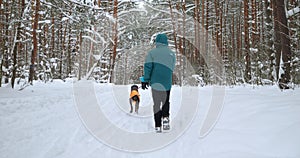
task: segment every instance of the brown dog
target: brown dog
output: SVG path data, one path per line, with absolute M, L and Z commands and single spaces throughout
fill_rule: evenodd
M 139 88 L 137 85 L 132 85 L 131 88 L 130 96 L 129 100 L 130 106 L 131 110 L 130 108 L 130 113 L 134 112 L 133 111 L 133 106 L 135 106 L 135 112 L 138 114 L 139 105 L 140 101 L 140 95 L 138 91 L 138 87 Z

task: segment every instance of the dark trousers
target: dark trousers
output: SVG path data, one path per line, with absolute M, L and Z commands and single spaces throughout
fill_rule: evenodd
M 155 127 L 161 127 L 161 122 L 163 117 L 169 117 L 170 113 L 169 115 L 170 104 L 169 100 L 170 96 L 170 90 L 168 91 L 159 91 L 152 89 L 152 96 L 154 104 L 153 108 L 155 124 Z

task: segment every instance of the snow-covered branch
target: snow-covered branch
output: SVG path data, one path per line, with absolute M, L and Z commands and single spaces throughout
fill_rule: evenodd
M 95 40 L 89 36 L 82 36 L 82 38 L 84 38 L 88 39 L 94 43 L 98 44 L 99 43 L 101 42 Z
M 297 7 L 292 9 L 288 11 L 287 12 L 287 18 L 288 18 L 295 15 L 296 14 L 300 12 L 300 7 Z
M 146 14 L 149 13 L 145 10 L 137 9 L 129 9 L 131 10 L 126 10 L 119 12 L 118 16 L 119 14 L 119 17 L 121 17 L 125 16 L 133 12 L 145 12 Z
M 100 38 L 100 39 L 103 43 L 107 43 L 107 41 L 97 32 L 93 30 L 88 29 L 84 29 L 84 31 L 91 33 L 95 35 L 99 38 Z M 97 43 L 98 43 L 98 42 L 97 41 Z

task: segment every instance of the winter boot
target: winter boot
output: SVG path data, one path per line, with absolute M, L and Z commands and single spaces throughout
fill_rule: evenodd
M 162 131 L 161 127 L 155 127 L 156 134 L 157 133 L 162 133 Z
M 163 130 L 170 130 L 169 117 L 164 117 L 163 120 Z

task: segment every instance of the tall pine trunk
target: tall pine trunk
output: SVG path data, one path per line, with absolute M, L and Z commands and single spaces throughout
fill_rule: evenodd
M 250 49 L 249 32 L 249 2 L 248 0 L 244 0 L 244 41 L 245 57 L 245 70 L 244 79 L 248 84 L 251 79 L 251 68 L 250 53 Z
M 70 25 L 68 32 L 69 36 L 68 34 L 68 48 L 67 53 L 68 51 L 67 60 L 67 76 L 71 76 L 72 70 L 72 64 L 71 55 L 71 51 L 74 51 L 72 50 L 71 50 L 71 27 Z M 75 50 L 75 48 L 72 48 L 73 49 Z
M 277 0 L 273 1 L 272 3 L 274 23 L 274 37 L 275 59 L 276 78 L 277 82 L 279 78 L 280 63 L 281 53 L 281 45 L 280 30 L 278 14 L 277 10 L 278 10 Z
M 11 85 L 13 89 L 14 87 L 15 80 L 16 76 L 17 64 L 17 57 L 18 49 L 17 51 L 18 47 L 17 48 L 18 43 L 16 43 L 20 40 L 19 39 L 20 34 L 19 36 L 20 29 L 18 25 L 19 25 L 18 23 L 16 27 L 15 35 L 13 43 L 13 65 L 12 72 Z
M 182 64 L 182 70 L 181 85 L 183 85 L 182 82 L 184 80 L 185 74 L 185 62 L 182 61 L 185 60 L 186 60 L 186 48 L 187 50 L 186 45 L 187 47 L 186 38 L 186 5 L 185 0 L 181 0 L 182 4 L 183 16 L 183 36 L 182 34 L 183 40 L 182 47 L 183 47 L 182 51 L 182 55 L 180 61 L 181 66 Z
M 72 34 L 71 36 L 72 30 L 71 25 L 69 25 L 68 30 L 68 39 L 67 54 L 67 76 L 71 76 L 72 74 L 71 75 L 72 71 L 72 64 L 71 53 L 74 49 L 75 51 L 75 48 L 71 48 L 71 42 Z M 69 15 L 72 15 L 72 9 L 69 10 Z M 66 21 L 69 22 L 69 20 Z
M 177 34 L 176 31 L 175 21 L 172 7 L 172 3 L 171 0 L 169 0 L 169 5 L 171 17 L 172 24 L 173 34 L 175 49 L 176 53 L 176 55 L 178 51 L 176 50 L 178 49 L 176 35 Z
M 29 77 L 29 82 L 31 82 L 31 84 L 32 84 L 35 73 L 35 64 L 37 55 L 38 47 L 37 35 L 36 31 L 38 26 L 39 14 L 40 0 L 39 0 L 34 1 L 36 2 L 35 7 L 35 12 L 33 24 L 33 31 L 32 35 L 33 41 L 33 48 L 31 58 L 30 72 Z
M 178 37 L 178 53 L 179 55 L 177 57 L 177 61 L 179 61 L 181 67 L 182 64 L 182 60 L 181 62 L 182 58 L 183 51 L 182 48 L 182 42 L 183 38 Z M 178 35 L 182 35 L 182 28 L 181 28 L 183 24 L 183 22 L 181 23 L 177 22 L 177 31 Z M 178 73 L 179 73 L 178 75 L 179 85 L 182 85 L 182 70 L 179 70 Z M 176 10 L 179 11 L 182 6 L 183 5 L 179 5 L 179 1 L 177 4 L 176 2 Z M 181 16 L 177 14 L 177 19 L 180 19 Z
M 0 55 L 1 53 L 0 58 L 0 88 L 2 85 L 2 76 L 3 72 L 2 67 L 3 67 L 4 51 L 4 35 L 3 37 L 4 33 L 3 28 L 4 28 L 2 23 L 1 21 L 0 23 L 0 33 L 2 36 L 0 38 Z M 3 21 L 3 15 L 4 17 L 3 12 L 1 6 L 3 5 L 2 2 L 2 0 L 0 0 L 0 16 L 2 22 Z
M 112 78 L 115 65 L 116 56 L 117 54 L 118 38 L 118 0 L 114 0 L 113 9 L 114 24 L 113 25 L 113 49 L 112 58 L 110 77 L 110 82 L 114 81 L 113 80 L 113 78 Z
M 200 63 L 200 53 L 199 55 L 200 47 L 200 42 L 199 38 L 200 40 L 199 34 L 200 36 L 199 32 L 200 28 L 199 24 L 200 20 L 200 13 L 199 15 L 200 9 L 200 2 L 199 0 L 195 0 L 194 2 L 195 6 L 194 11 L 194 20 L 195 18 L 194 25 L 195 41 L 194 51 L 191 56 L 191 59 L 190 60 L 193 65 L 195 65 L 199 63 Z
M 265 22 L 266 24 L 264 30 L 265 28 L 265 35 L 266 51 L 268 56 L 269 68 L 268 77 L 272 82 L 274 81 L 274 77 L 272 73 L 275 65 L 274 62 L 275 57 L 273 56 L 275 55 L 273 51 L 273 40 L 269 40 L 272 39 L 272 16 L 272 12 L 271 7 L 272 9 L 271 3 L 269 1 L 265 1 L 264 10 L 265 8 Z
M 291 54 L 290 42 L 289 29 L 287 23 L 286 13 L 285 9 L 285 5 L 283 0 L 274 0 L 276 1 L 275 3 L 277 10 L 273 10 L 276 11 L 277 11 L 279 30 L 276 30 L 280 32 L 278 34 L 280 37 L 281 50 L 280 52 L 283 63 L 282 68 L 283 72 L 282 76 L 277 76 L 282 79 L 282 82 L 286 84 L 289 82 L 290 82 L 290 72 Z
M 217 47 L 220 53 L 222 52 L 221 49 L 222 51 L 220 40 L 220 34 L 221 36 L 220 29 L 221 31 L 220 25 L 221 27 L 220 22 L 220 11 L 219 0 L 214 0 L 214 4 L 216 16 L 216 35 L 215 39 Z
M 79 69 L 78 76 L 78 80 L 81 80 L 82 74 L 82 55 L 83 51 L 82 44 L 82 31 L 80 31 L 79 38 L 79 50 L 78 48 L 79 56 Z

